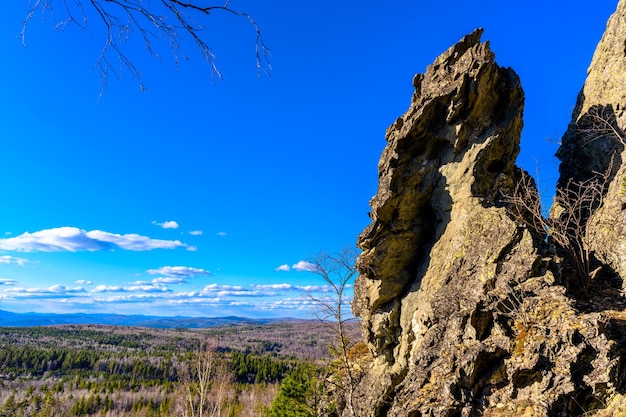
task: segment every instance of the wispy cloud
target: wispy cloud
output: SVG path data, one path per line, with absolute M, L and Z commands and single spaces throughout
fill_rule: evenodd
M 275 271 L 284 271 L 286 272 L 290 271 L 290 266 L 287 264 L 283 264 L 275 268 Z
M 319 282 L 310 282 L 311 285 L 284 282 L 276 283 L 233 285 L 213 283 L 196 288 L 186 284 L 187 274 L 197 273 L 200 268 L 178 267 L 168 267 L 183 276 L 159 276 L 150 281 L 140 281 L 94 285 L 86 280 L 77 280 L 82 285 L 93 285 L 86 289 L 81 286 L 52 285 L 48 287 L 30 288 L 21 285 L 17 287 L 17 281 L 9 279 L 0 279 L 0 296 L 3 300 L 3 307 L 18 306 L 22 309 L 37 306 L 50 310 L 107 312 L 123 314 L 188 315 L 213 315 L 289 316 L 304 317 L 319 309 L 319 300 L 333 300 L 332 287 Z M 346 295 L 345 303 L 348 307 L 352 295 L 350 290 Z M 169 272 L 163 266 L 158 273 Z
M 111 250 L 116 248 L 134 251 L 146 251 L 156 249 L 168 249 L 185 248 L 189 250 L 196 249 L 176 240 L 168 240 L 154 239 L 136 234 L 116 234 L 98 230 L 87 231 L 74 227 L 59 227 L 61 228 L 46 229 L 32 233 L 26 232 L 16 237 L 0 239 L 0 249 L 5 250 L 25 252 L 66 252 L 89 251 Z
M 291 268 L 297 271 L 302 272 L 302 271 L 307 272 L 316 272 L 317 270 L 317 266 L 307 261 L 302 260 L 291 266 Z
M 311 299 L 306 297 L 296 297 L 294 298 L 285 298 L 265 303 L 261 307 L 261 309 L 266 310 L 313 310 L 319 307 L 318 303 Z
M 92 281 L 87 280 L 83 280 L 82 279 L 75 281 L 76 284 L 83 285 L 91 285 L 93 284 Z
M 192 230 L 194 231 L 190 231 L 189 234 L 192 235 L 196 236 L 203 235 L 203 231 L 201 230 Z
M 86 293 L 83 287 L 69 287 L 62 285 L 53 285 L 46 288 L 36 288 L 15 287 L 4 289 L 2 293 L 11 295 L 13 297 L 37 297 L 54 295 L 55 296 L 67 296 L 68 294 L 79 293 Z
M 286 283 L 281 283 L 279 284 L 251 284 L 250 286 L 253 288 L 263 290 L 289 290 L 294 288 L 293 285 Z
M 227 233 L 222 231 L 218 232 L 215 234 L 218 236 L 227 236 Z
M 121 286 L 103 285 L 97 285 L 97 286 L 90 291 L 90 292 L 94 293 L 105 292 L 115 292 L 124 291 L 124 290 Z
M 163 285 L 156 283 L 146 283 L 142 282 L 140 283 L 133 283 L 127 286 L 107 285 L 99 285 L 94 288 L 89 292 L 93 293 L 114 292 L 165 292 L 169 290 Z
M 295 291 L 305 292 L 309 293 L 314 292 L 323 293 L 330 292 L 334 289 L 329 285 L 294 285 L 286 283 L 282 283 L 278 284 L 252 284 L 249 286 L 257 290 Z
M 145 285 L 137 285 L 126 287 L 124 287 L 124 290 L 130 292 L 165 292 L 170 291 L 165 286 L 157 284 L 149 284 Z
M 161 278 L 156 278 L 152 280 L 152 283 L 157 284 L 179 284 L 186 283 L 186 281 L 184 278 L 172 277 L 159 277 Z
M 27 259 L 4 255 L 5 256 L 0 256 L 0 264 L 16 264 L 22 266 L 29 262 Z
M 196 268 L 183 266 L 164 266 L 156 269 L 152 269 L 145 271 L 149 274 L 156 275 L 163 275 L 167 277 L 187 278 L 199 275 L 209 276 L 212 274 L 208 271 L 200 268 Z
M 154 221 L 151 223 L 164 229 L 178 229 L 179 225 L 176 221 L 171 220 L 169 221 L 160 222 Z

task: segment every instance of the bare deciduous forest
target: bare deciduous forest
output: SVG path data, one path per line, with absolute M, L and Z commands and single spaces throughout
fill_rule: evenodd
M 334 335 L 329 328 L 315 321 L 282 321 L 263 325 L 232 325 L 206 329 L 157 329 L 92 325 L 74 325 L 43 327 L 0 327 L 0 416 L 52 417 L 57 416 L 182 416 L 262 416 L 267 415 L 285 377 L 291 375 L 323 375 L 332 359 L 330 347 L 334 342 Z M 358 325 L 350 323 L 351 335 L 358 336 Z

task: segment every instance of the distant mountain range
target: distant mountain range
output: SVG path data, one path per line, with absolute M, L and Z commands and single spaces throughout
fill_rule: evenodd
M 161 328 L 205 328 L 231 324 L 265 324 L 283 319 L 253 319 L 233 316 L 208 318 L 200 317 L 190 317 L 176 316 L 172 317 L 158 316 L 102 314 L 87 314 L 83 313 L 69 314 L 25 313 L 17 313 L 0 310 L 0 327 L 22 327 L 79 324 L 93 324 Z

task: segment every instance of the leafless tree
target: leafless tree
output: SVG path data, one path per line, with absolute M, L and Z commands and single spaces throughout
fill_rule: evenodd
M 197 352 L 189 363 L 184 376 L 184 381 L 177 402 L 177 416 L 182 417 L 220 417 L 229 415 L 229 408 L 234 402 L 234 394 L 232 388 L 232 376 L 225 365 L 217 356 L 214 345 L 208 343 Z
M 356 266 L 357 250 L 348 247 L 338 254 L 320 253 L 309 262 L 314 266 L 313 271 L 324 279 L 331 289 L 331 297 L 311 297 L 319 307 L 318 317 L 322 323 L 330 326 L 335 334 L 336 343 L 331 349 L 339 361 L 341 374 L 345 381 L 340 388 L 345 395 L 347 408 L 351 416 L 356 416 L 353 401 L 354 391 L 358 382 L 358 378 L 350 356 L 350 351 L 353 345 L 346 325 L 355 318 L 350 314 L 350 305 L 345 294 L 357 273 Z
M 55 30 L 64 30 L 70 23 L 84 29 L 89 29 L 93 19 L 104 24 L 104 37 L 103 46 L 94 66 L 99 70 L 103 86 L 107 83 L 110 74 L 120 77 L 125 68 L 137 81 L 144 90 L 139 70 L 125 51 L 124 43 L 132 38 L 140 38 L 150 55 L 154 57 L 161 58 L 155 45 L 159 41 L 166 43 L 173 53 L 177 64 L 181 58 L 187 58 L 181 51 L 181 44 L 187 39 L 193 40 L 203 59 L 209 64 L 212 77 L 222 78 L 222 74 L 218 68 L 214 51 L 202 34 L 210 18 L 220 13 L 232 15 L 247 21 L 255 32 L 256 64 L 259 73 L 266 73 L 272 68 L 269 61 L 270 51 L 265 44 L 259 25 L 249 14 L 231 7 L 231 0 L 227 0 L 222 4 L 209 5 L 204 0 L 158 0 L 154 1 L 132 0 L 29 0 L 29 8 L 20 34 L 25 45 L 27 28 L 37 13 L 41 13 L 42 19 L 48 16 L 55 21 Z

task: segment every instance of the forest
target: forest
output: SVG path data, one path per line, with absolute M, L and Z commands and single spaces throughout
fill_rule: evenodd
M 316 415 L 320 407 L 331 409 L 337 406 L 330 397 L 340 386 L 341 372 L 336 359 L 336 335 L 331 324 L 316 321 L 292 320 L 259 325 L 229 325 L 206 329 L 164 329 L 95 325 L 73 325 L 38 327 L 0 327 L 0 416 L 48 417 L 65 416 L 137 417 L 194 416 L 301 416 Z M 355 352 L 361 349 L 361 356 L 367 356 L 362 344 L 354 345 L 359 336 L 356 322 L 347 326 L 351 340 L 350 348 Z

